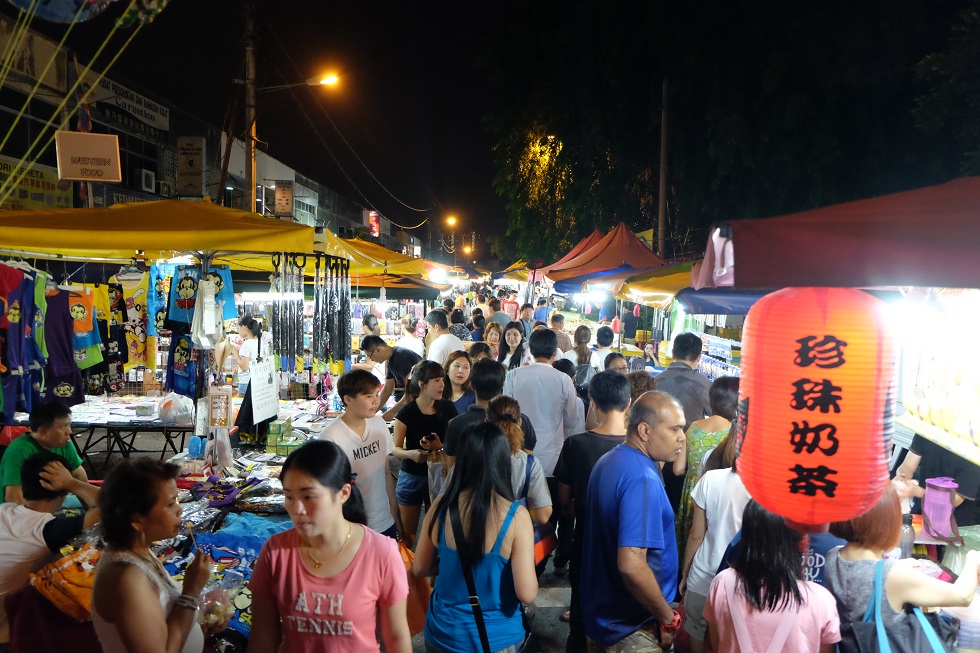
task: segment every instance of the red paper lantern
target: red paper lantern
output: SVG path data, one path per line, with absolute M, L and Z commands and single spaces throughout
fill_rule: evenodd
M 769 510 L 798 524 L 809 526 L 850 519 L 867 511 L 877 502 L 887 484 L 892 428 L 896 348 L 885 322 L 882 301 L 860 290 L 841 288 L 790 288 L 769 294 L 753 305 L 746 318 L 743 331 L 739 413 L 741 435 L 737 470 L 752 497 Z

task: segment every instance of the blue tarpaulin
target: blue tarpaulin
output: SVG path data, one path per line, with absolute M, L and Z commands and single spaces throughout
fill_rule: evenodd
M 675 297 L 676 301 L 680 302 L 687 314 L 746 315 L 753 304 L 770 291 L 764 290 L 738 290 L 726 287 L 718 288 L 704 288 L 698 291 L 688 287 L 679 291 Z

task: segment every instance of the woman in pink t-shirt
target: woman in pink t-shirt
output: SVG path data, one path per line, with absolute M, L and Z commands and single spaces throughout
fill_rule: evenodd
M 365 527 L 366 513 L 345 453 L 330 441 L 311 441 L 288 456 L 281 473 L 286 508 L 295 527 L 270 538 L 261 550 L 250 585 L 253 598 L 249 653 L 271 653 L 281 650 L 292 653 L 380 651 L 375 631 L 379 613 L 386 652 L 411 653 L 411 637 L 406 617 L 407 575 L 395 541 Z
M 750 501 L 744 511 L 742 525 L 742 547 L 732 566 L 714 577 L 702 615 L 707 620 L 712 650 L 716 653 L 738 653 L 745 651 L 796 653 L 833 653 L 836 643 L 840 641 L 840 623 L 835 599 L 827 589 L 813 582 L 803 580 L 803 552 L 807 549 L 804 535 L 785 526 L 783 518 L 768 511 L 754 501 Z

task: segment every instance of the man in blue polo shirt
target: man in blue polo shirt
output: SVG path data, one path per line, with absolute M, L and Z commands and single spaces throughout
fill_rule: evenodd
M 678 555 L 674 533 L 674 516 L 658 472 L 658 461 L 671 462 L 683 453 L 685 417 L 676 399 L 662 392 L 646 392 L 634 403 L 630 413 L 626 441 L 605 454 L 595 465 L 588 486 L 583 548 L 581 586 L 590 588 L 581 598 L 584 625 L 591 651 L 614 653 L 669 650 L 681 619 L 668 603 L 676 595 L 678 578 Z

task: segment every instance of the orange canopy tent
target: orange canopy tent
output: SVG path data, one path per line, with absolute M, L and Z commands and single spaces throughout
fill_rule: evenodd
M 574 257 L 549 266 L 546 276 L 553 281 L 557 281 L 601 271 L 615 269 L 625 264 L 631 266 L 639 271 L 648 268 L 665 265 L 666 261 L 654 253 L 629 230 L 624 223 L 620 223 L 617 227 L 590 247 Z

